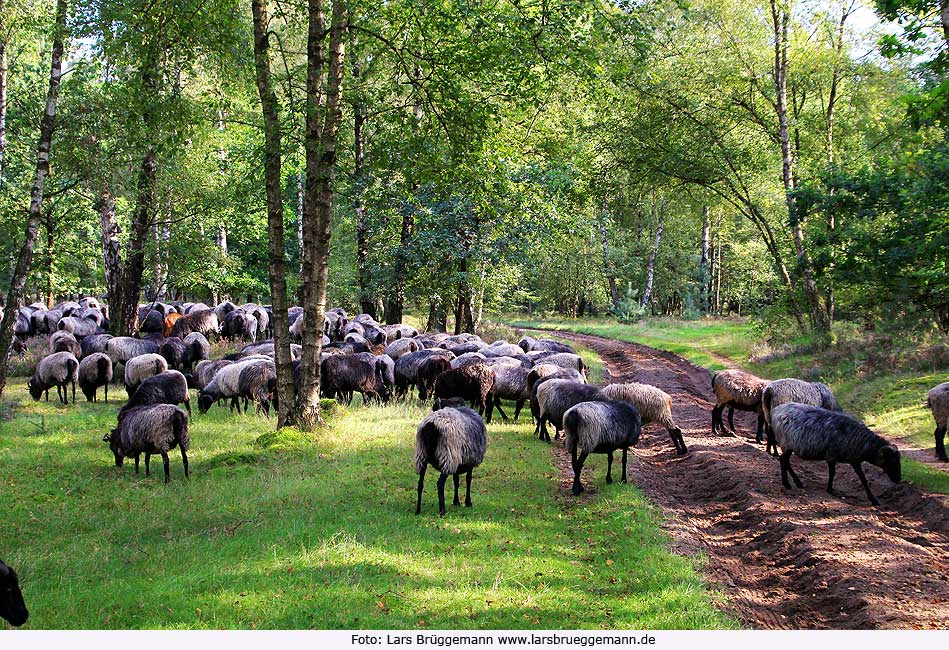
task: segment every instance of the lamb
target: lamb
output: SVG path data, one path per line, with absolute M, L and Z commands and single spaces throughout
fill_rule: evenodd
M 792 378 L 774 380 L 766 386 L 762 395 L 762 413 L 765 423 L 765 429 L 767 440 L 767 453 L 777 456 L 777 450 L 771 430 L 771 411 L 779 405 L 791 402 L 819 407 L 825 409 L 838 412 L 842 411 L 835 398 L 827 385 L 819 382 L 808 382 Z
M 687 448 L 683 440 L 681 429 L 676 425 L 672 415 L 672 399 L 670 395 L 655 386 L 638 383 L 629 383 L 625 384 L 612 384 L 603 388 L 602 393 L 608 399 L 626 402 L 635 406 L 640 415 L 642 427 L 654 422 L 666 428 L 673 443 L 677 455 L 683 455 L 687 453 Z
M 421 420 L 416 433 L 415 468 L 419 476 L 417 491 L 416 515 L 421 514 L 421 501 L 426 470 L 429 463 L 440 473 L 437 484 L 440 516 L 444 516 L 446 511 L 444 493 L 445 484 L 449 475 L 453 476 L 455 489 L 453 505 L 459 506 L 459 474 L 466 473 L 466 507 L 472 507 L 470 491 L 473 469 L 483 462 L 487 445 L 486 427 L 481 417 L 473 410 L 464 406 L 453 406 L 440 409 L 427 415 Z
M 166 360 L 169 368 L 177 370 L 181 370 L 184 366 L 184 357 L 186 350 L 185 345 L 181 339 L 177 337 L 169 337 L 162 342 L 158 349 L 158 354 Z
M 201 332 L 192 332 L 183 339 L 183 343 L 185 347 L 184 353 L 182 359 L 183 370 L 190 372 L 194 365 L 200 361 L 210 358 L 210 344 L 207 338 Z
M 113 363 L 107 354 L 100 352 L 94 352 L 83 357 L 78 366 L 78 382 L 81 390 L 88 401 L 95 402 L 98 388 L 104 386 L 105 400 L 108 403 L 108 384 L 113 380 Z
M 112 360 L 114 367 L 121 363 L 125 363 L 131 359 L 141 355 L 157 353 L 159 344 L 153 341 L 131 337 L 113 337 L 106 342 L 106 347 L 105 352 L 109 355 Z
M 928 392 L 926 404 L 931 410 L 936 423 L 936 428 L 934 433 L 936 453 L 937 458 L 943 461 L 949 461 L 945 448 L 945 438 L 949 424 L 949 381 L 936 386 Z
M 56 331 L 50 337 L 49 341 L 50 351 L 54 353 L 57 352 L 69 352 L 78 358 L 82 355 L 81 346 L 73 334 L 65 331 Z
M 712 388 L 716 397 L 716 404 L 712 412 L 712 434 L 715 435 L 717 430 L 724 434 L 736 435 L 733 420 L 734 409 L 758 413 L 758 419 L 756 433 L 756 442 L 763 443 L 764 417 L 762 409 L 762 394 L 769 382 L 744 371 L 731 369 L 718 372 L 712 377 Z M 725 428 L 722 416 L 725 407 L 729 407 L 729 427 L 730 431 Z
M 491 412 L 496 408 L 503 419 L 508 420 L 501 407 L 501 398 L 515 401 L 514 421 L 517 422 L 521 410 L 529 395 L 527 389 L 527 380 L 530 370 L 520 365 L 496 364 L 493 368 L 495 375 L 495 381 L 491 395 L 491 400 L 488 417 L 490 422 Z
M 360 393 L 363 397 L 364 402 L 370 399 L 388 400 L 389 393 L 375 364 L 354 356 L 344 355 L 334 355 L 326 358 L 321 362 L 322 387 L 327 396 L 336 398 L 340 403 L 350 404 L 354 392 Z
M 590 401 L 597 401 L 605 399 L 599 387 L 564 379 L 552 379 L 539 383 L 536 392 L 539 410 L 539 416 L 536 430 L 539 438 L 549 443 L 550 438 L 546 425 L 549 421 L 555 428 L 555 439 L 559 439 L 559 433 L 563 428 L 563 416 L 569 408 L 581 402 Z
M 4 619 L 11 625 L 15 627 L 22 626 L 28 619 L 29 613 L 24 601 L 16 572 L 2 561 L 0 561 L 0 618 Z
M 170 369 L 147 378 L 142 381 L 127 403 L 119 412 L 119 420 L 121 420 L 125 411 L 135 407 L 159 404 L 166 404 L 177 405 L 183 402 L 190 417 L 191 413 L 190 396 L 186 379 L 182 373 L 174 369 Z
M 75 392 L 79 363 L 75 356 L 68 352 L 57 352 L 46 357 L 39 362 L 31 379 L 28 383 L 28 389 L 31 396 L 34 400 L 39 400 L 40 396 L 45 392 L 46 401 L 49 402 L 49 388 L 56 386 L 60 401 L 64 404 L 68 404 L 67 384 L 72 384 L 72 391 L 73 403 L 75 403 Z
M 183 339 L 193 332 L 199 332 L 206 337 L 213 335 L 217 336 L 220 331 L 220 323 L 217 314 L 209 309 L 194 310 L 177 320 L 173 326 L 171 334 Z
M 168 364 L 164 357 L 154 353 L 137 356 L 128 360 L 125 364 L 124 373 L 125 387 L 130 398 L 133 395 L 140 383 L 149 377 L 168 370 Z
M 446 370 L 437 376 L 434 385 L 434 394 L 436 398 L 443 398 L 459 397 L 478 407 L 479 414 L 484 414 L 488 404 L 488 397 L 493 388 L 496 376 L 494 371 L 485 364 L 474 364 L 458 368 Z M 491 412 L 488 411 L 487 422 L 491 422 Z
M 621 483 L 627 483 L 627 460 L 629 447 L 637 443 L 641 434 L 641 417 L 635 406 L 624 401 L 608 400 L 606 401 L 589 401 L 578 403 L 567 410 L 563 417 L 566 450 L 570 453 L 574 475 L 572 491 L 575 496 L 584 491 L 580 478 L 583 466 L 588 455 L 592 453 L 606 453 L 608 458 L 606 482 L 612 484 L 612 474 L 613 452 L 618 449 L 622 449 L 622 468 Z
M 81 352 L 83 356 L 86 356 L 96 352 L 103 353 L 107 353 L 107 344 L 110 339 L 115 338 L 109 334 L 98 334 L 95 335 L 84 337 L 80 344 Z
M 409 338 L 402 338 L 394 341 L 385 347 L 385 353 L 394 360 L 405 354 L 419 351 L 422 347 L 415 339 Z
M 165 484 L 170 481 L 170 472 L 168 452 L 176 447 L 180 449 L 185 476 L 189 476 L 187 453 L 190 445 L 187 414 L 176 406 L 165 404 L 156 404 L 136 407 L 128 410 L 120 417 L 117 427 L 103 437 L 103 441 L 109 443 L 115 458 L 116 467 L 122 467 L 125 457 L 134 457 L 136 474 L 138 471 L 140 454 L 145 453 L 146 476 L 150 476 L 150 458 L 152 454 L 160 454 L 163 460 Z
M 795 453 L 804 460 L 825 460 L 829 469 L 827 492 L 834 495 L 833 483 L 837 462 L 845 462 L 851 465 L 863 485 L 871 504 L 878 507 L 879 503 L 872 493 L 862 469 L 862 463 L 867 462 L 882 468 L 892 482 L 899 483 L 901 479 L 900 454 L 896 447 L 873 432 L 853 416 L 808 405 L 789 402 L 776 407 L 771 413 L 772 427 L 776 441 L 782 450 L 780 458 L 782 482 L 785 488 L 790 488 L 789 473 L 798 487 L 804 486 L 791 467 L 790 456 Z

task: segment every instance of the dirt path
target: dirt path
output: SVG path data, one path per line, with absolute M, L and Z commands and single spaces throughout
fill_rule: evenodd
M 781 486 L 778 463 L 752 442 L 754 415 L 736 413 L 736 426 L 748 438 L 711 437 L 709 416 L 713 403 L 709 373 L 674 354 L 643 346 L 593 336 L 556 332 L 556 336 L 577 341 L 601 354 L 613 381 L 638 381 L 656 385 L 673 395 L 675 419 L 683 431 L 690 455 L 675 457 L 667 433 L 650 425 L 636 450 L 638 461 L 633 480 L 665 511 L 677 551 L 708 554 L 707 578 L 727 595 L 727 606 L 746 626 L 757 628 L 949 628 L 949 499 L 925 493 L 908 484 L 892 485 L 883 473 L 865 465 L 867 476 L 882 507 L 872 508 L 851 468 L 840 466 L 835 483 L 839 498 L 825 493 L 826 464 L 796 461 L 795 467 L 806 487 L 786 490 Z M 569 462 L 561 470 L 569 473 Z

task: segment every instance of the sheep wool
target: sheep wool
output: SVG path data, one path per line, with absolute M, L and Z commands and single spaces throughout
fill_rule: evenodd
M 638 383 L 628 383 L 626 384 L 611 384 L 602 389 L 603 395 L 609 399 L 621 401 L 631 404 L 636 407 L 640 415 L 642 427 L 652 423 L 657 423 L 666 429 L 669 433 L 677 454 L 682 455 L 688 452 L 682 436 L 681 430 L 676 424 L 672 415 L 672 400 L 671 396 L 655 386 Z
M 929 391 L 927 397 L 926 404 L 931 410 L 936 423 L 936 428 L 934 434 L 937 458 L 943 461 L 949 461 L 945 448 L 945 438 L 949 424 L 949 381 L 936 386 Z

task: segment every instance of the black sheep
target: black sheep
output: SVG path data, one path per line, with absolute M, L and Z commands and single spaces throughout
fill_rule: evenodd
M 29 613 L 24 601 L 16 572 L 2 561 L 0 561 L 0 616 L 11 624 L 16 627 L 22 626 L 28 619 Z
M 479 414 L 484 414 L 488 404 L 488 397 L 492 390 L 495 382 L 495 372 L 485 364 L 471 364 L 443 372 L 436 378 L 434 386 L 434 397 L 441 399 L 459 397 L 478 407 Z M 490 411 L 486 420 L 490 422 Z
M 184 368 L 184 359 L 186 351 L 186 347 L 182 340 L 178 337 L 172 336 L 164 340 L 158 348 L 158 354 L 165 358 L 170 369 L 181 370 Z

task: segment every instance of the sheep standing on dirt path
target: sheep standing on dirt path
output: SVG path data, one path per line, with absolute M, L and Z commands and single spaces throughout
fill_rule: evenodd
M 600 401 L 582 402 L 568 409 L 563 417 L 566 450 L 570 453 L 574 477 L 572 492 L 575 496 L 584 491 L 580 479 L 583 466 L 588 455 L 592 453 L 602 453 L 608 456 L 606 483 L 612 483 L 613 451 L 622 449 L 622 468 L 621 483 L 627 483 L 627 470 L 628 448 L 636 444 L 641 436 L 641 417 L 635 406 L 623 401 L 608 400 Z
M 778 452 L 771 429 L 771 411 L 779 405 L 790 402 L 815 406 L 825 409 L 838 412 L 842 410 L 836 400 L 828 386 L 819 382 L 809 382 L 792 378 L 786 378 L 770 382 L 762 394 L 762 412 L 765 422 L 767 442 L 767 453 L 777 456 Z
M 936 386 L 928 392 L 926 404 L 931 410 L 936 423 L 936 428 L 934 434 L 936 453 L 937 458 L 943 461 L 949 461 L 945 448 L 945 438 L 949 424 L 949 381 Z
M 673 443 L 677 455 L 683 455 L 687 453 L 687 448 L 683 439 L 681 430 L 676 424 L 672 416 L 672 400 L 671 396 L 655 386 L 638 383 L 612 384 L 602 388 L 603 395 L 609 399 L 623 401 L 635 406 L 640 413 L 642 426 L 655 422 L 666 428 Z
M 712 381 L 712 388 L 716 397 L 716 404 L 712 412 L 712 435 L 716 435 L 716 431 L 737 437 L 733 421 L 734 409 L 758 413 L 758 420 L 756 430 L 756 442 L 763 443 L 764 419 L 762 408 L 762 394 L 769 382 L 744 371 L 731 369 L 720 371 L 714 374 Z M 730 429 L 725 428 L 722 415 L 725 407 L 729 408 L 728 420 Z

